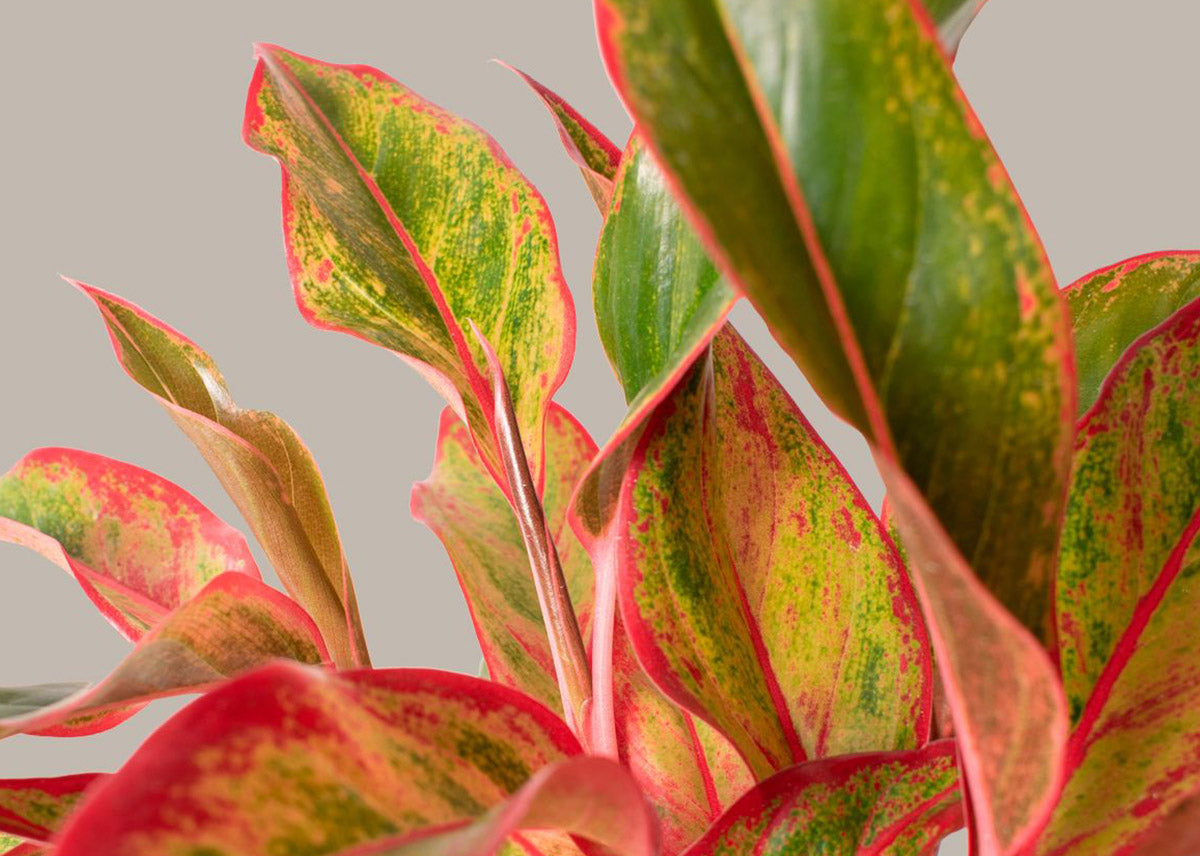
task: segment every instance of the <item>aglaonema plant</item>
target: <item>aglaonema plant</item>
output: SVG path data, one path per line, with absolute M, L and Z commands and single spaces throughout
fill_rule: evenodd
M 431 476 L 413 488 L 411 510 L 444 543 L 470 608 L 487 677 L 372 666 L 348 568 L 318 467 L 296 433 L 274 413 L 240 408 L 208 353 L 150 313 L 94 286 L 75 283 L 99 310 L 122 369 L 159 401 L 216 472 L 287 591 L 265 585 L 242 536 L 181 489 L 132 465 L 69 449 L 36 449 L 0 478 L 0 536 L 35 550 L 68 571 L 133 648 L 111 675 L 92 686 L 53 684 L 0 690 L 0 734 L 86 735 L 112 727 L 164 695 L 203 693 L 147 740 L 117 773 L 0 781 L 0 853 L 69 856 L 355 854 L 714 856 L 718 854 L 929 854 L 962 826 L 981 856 L 1198 852 L 1200 848 L 1200 588 L 1192 543 L 1200 526 L 1200 252 L 1161 252 L 1116 263 L 1060 290 L 1007 174 L 955 82 L 948 59 L 978 3 L 854 0 L 748 4 L 731 0 L 595 0 L 600 47 L 636 128 L 618 147 L 554 92 L 518 71 L 543 103 L 604 217 L 594 268 L 595 319 L 629 411 L 602 448 L 554 397 L 572 362 L 575 320 L 546 203 L 488 135 L 372 68 L 323 62 L 261 45 L 245 111 L 244 140 L 281 164 L 287 264 L 299 309 L 310 322 L 393 350 L 445 396 Z M 882 516 L 875 512 L 760 358 L 725 319 L 745 296 L 829 407 L 865 436 L 888 490 Z

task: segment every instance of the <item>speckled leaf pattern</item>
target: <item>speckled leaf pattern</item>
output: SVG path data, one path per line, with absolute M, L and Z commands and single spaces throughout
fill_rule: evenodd
M 1042 248 L 996 155 L 958 88 L 928 20 L 910 0 L 813 0 L 800 4 L 771 0 L 597 0 L 603 51 L 624 99 L 670 175 L 714 257 L 752 302 L 828 404 L 859 428 L 911 476 L 975 572 L 1029 628 L 1049 639 L 1052 577 L 1074 409 L 1068 316 Z M 993 488 L 998 473 L 1007 474 L 1001 497 Z
M 613 184 L 621 158 L 621 151 L 609 139 L 559 95 L 519 69 L 513 70 L 538 96 L 551 114 L 565 150 L 578 167 L 586 185 L 603 215 L 609 210 L 613 189 Z
M 1064 290 L 1072 316 L 1079 393 L 1078 408 L 1081 416 L 1094 404 L 1106 377 L 1128 347 L 1188 303 L 1200 296 L 1200 251 L 1180 252 L 1171 251 L 1138 256 L 1101 269 L 1079 279 Z
M 619 755 L 655 807 L 662 826 L 662 856 L 675 856 L 697 839 L 723 811 L 754 784 L 754 778 L 734 747 L 717 730 L 673 704 L 652 684 L 640 667 L 617 615 L 613 667 L 615 724 Z
M 515 688 L 562 713 L 549 644 L 521 535 L 508 501 L 484 467 L 465 426 L 451 410 L 442 413 L 433 472 L 427 480 L 414 486 L 411 503 L 412 513 L 439 537 L 451 558 L 470 609 L 490 679 Z M 547 417 L 545 486 L 542 497 L 550 530 L 555 534 L 558 551 L 575 610 L 586 637 L 592 602 L 592 565 L 566 523 L 567 503 L 579 475 L 595 454 L 596 446 L 584 429 L 560 406 L 552 404 Z
M 1072 735 L 1069 749 L 1070 775 L 1050 825 L 1039 843 L 1038 854 L 1057 856 L 1118 853 L 1161 853 L 1156 849 L 1140 849 L 1161 825 L 1176 819 L 1175 812 L 1188 812 L 1187 801 L 1200 791 L 1200 641 L 1196 633 L 1196 617 L 1200 609 L 1200 552 L 1195 539 L 1200 527 L 1200 513 L 1189 524 L 1154 583 L 1139 602 Z
M 0 842 L 5 834 L 24 840 L 44 843 L 49 841 L 64 819 L 74 808 L 86 789 L 105 778 L 103 774 L 89 773 L 50 778 L 10 779 L 0 780 Z
M 574 308 L 560 269 L 554 227 L 543 199 L 489 136 L 473 125 L 432 104 L 374 68 L 326 64 L 270 45 L 261 45 L 247 103 L 244 137 L 251 146 L 278 159 L 284 172 L 283 210 L 289 269 L 300 309 L 312 324 L 349 333 L 395 351 L 413 363 L 466 416 L 490 466 L 495 464 L 489 393 L 464 331 L 471 320 L 500 353 L 534 474 L 540 473 L 542 424 L 550 398 L 565 377 L 574 348 Z
M 325 488 L 315 461 L 295 431 L 274 413 L 240 408 L 234 403 L 220 371 L 207 353 L 173 328 L 126 300 L 81 283 L 74 283 L 95 302 L 106 325 L 118 360 L 128 375 L 159 400 L 173 420 L 199 450 L 245 518 L 289 592 L 314 619 L 336 664 L 342 667 L 369 662 L 352 583 Z
M 30 697 L 18 715 L 4 715 L 0 707 L 0 737 L 19 732 L 71 736 L 88 735 L 117 725 L 153 699 L 206 690 L 224 680 L 279 658 L 317 665 L 330 659 L 315 624 L 303 610 L 286 596 L 254 578 L 240 573 L 224 573 L 212 580 L 205 588 L 168 614 L 137 641 L 133 650 L 101 682 L 62 698 L 51 697 L 48 704 L 35 707 Z
M 906 533 L 905 548 L 925 616 L 953 725 L 970 806 L 975 852 L 989 856 L 1019 853 L 1041 831 L 1057 798 L 1062 781 L 1068 726 L 1066 703 L 1059 677 L 1044 647 L 983 586 L 939 526 L 917 488 L 884 457 L 876 458 L 889 489 L 888 499 L 900 528 Z
M 171 610 L 188 600 L 221 572 L 234 571 L 260 578 L 258 569 L 242 536 L 182 489 L 155 474 L 123 462 L 79 450 L 46 448 L 30 452 L 0 478 L 0 539 L 29 547 L 72 574 L 108 621 L 128 639 L 137 640 Z
M 438 825 L 477 818 L 513 794 L 540 768 L 580 753 L 579 744 L 560 719 L 525 696 L 494 683 L 451 673 L 422 670 L 382 670 L 335 673 L 281 662 L 235 680 L 194 702 L 150 737 L 118 773 L 94 790 L 74 815 L 57 843 L 56 856 L 148 856 L 183 851 L 211 856 L 257 856 L 264 853 L 325 854 Z M 572 847 L 563 839 L 560 853 Z
M 700 363 L 653 416 L 639 445 L 622 493 L 618 566 L 621 611 L 636 652 L 650 676 L 675 701 L 713 724 L 738 747 L 758 779 L 807 758 L 870 750 L 912 748 L 925 742 L 929 727 L 931 665 L 918 606 L 897 552 L 870 507 L 775 379 L 731 328 L 716 337 L 711 358 Z
M 1138 604 L 1154 582 L 1200 503 L 1200 444 L 1196 441 L 1200 414 L 1200 298 L 1180 310 L 1128 348 L 1110 373 L 1094 405 L 1079 423 L 1057 583 L 1060 664 L 1073 718 L 1077 719 Z
M 558 829 L 603 846 L 618 856 L 659 856 L 659 833 L 655 816 L 631 777 L 619 764 L 604 758 L 582 757 L 560 761 L 538 771 L 517 793 L 476 821 L 448 830 L 435 830 L 344 852 L 341 856 L 492 856 L 511 834 L 526 829 Z
M 628 402 L 628 413 L 589 472 L 576 506 L 580 523 L 593 535 L 604 531 L 612 515 L 614 503 L 641 426 L 656 405 L 703 350 L 732 307 L 735 295 L 716 271 L 669 190 L 665 177 L 636 132 L 623 154 L 611 206 L 602 231 L 594 267 L 593 293 L 595 312 L 601 340 Z
M 822 854 L 826 856 L 924 856 L 935 853 L 938 840 L 963 824 L 953 743 L 941 741 L 915 751 L 865 754 L 806 762 L 778 773 L 746 794 L 687 852 L 687 856 L 781 856 L 785 854 Z

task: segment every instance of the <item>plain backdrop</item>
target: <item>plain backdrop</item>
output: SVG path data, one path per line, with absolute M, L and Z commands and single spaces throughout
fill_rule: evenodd
M 488 128 L 545 195 L 556 218 L 565 272 L 581 312 L 575 370 L 558 398 L 602 441 L 622 415 L 622 399 L 601 350 L 590 313 L 590 270 L 600 218 L 539 103 L 493 57 L 510 61 L 559 91 L 617 141 L 624 141 L 631 123 L 607 85 L 586 0 L 499 0 L 256 2 L 197 3 L 5 3 L 3 16 L 0 226 L 0 365 L 3 369 L 0 471 L 31 448 L 50 444 L 80 447 L 137 463 L 178 482 L 235 525 L 242 522 L 199 456 L 153 400 L 118 369 L 94 309 L 56 275 L 69 274 L 126 296 L 183 330 L 215 356 L 241 405 L 275 410 L 298 430 L 322 467 L 356 583 L 375 664 L 475 671 L 480 657 L 452 571 L 436 539 L 408 517 L 409 486 L 428 474 L 440 400 L 414 373 L 386 351 L 306 326 L 293 305 L 285 268 L 280 226 L 278 168 L 241 144 L 239 129 L 254 40 L 272 41 L 324 59 L 377 65 L 431 99 Z M 1200 4 L 1178 0 L 992 0 L 964 39 L 955 70 L 1016 183 L 1063 285 L 1099 266 L 1143 251 L 1200 246 L 1196 32 L 1200 29 Z M 100 678 L 127 647 L 65 573 L 16 547 L 1 544 L 0 685 Z M 76 741 L 21 737 L 0 742 L 0 777 L 115 769 L 139 741 L 183 702 L 163 702 L 108 734 Z M 821 410 L 796 371 L 743 306 L 734 316 L 876 503 L 882 492 L 860 439 Z

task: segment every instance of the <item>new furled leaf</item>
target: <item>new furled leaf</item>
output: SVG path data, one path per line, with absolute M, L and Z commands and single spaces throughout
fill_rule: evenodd
M 963 824 L 953 742 L 940 741 L 915 751 L 865 754 L 806 762 L 786 769 L 756 786 L 734 805 L 686 852 L 686 856 L 711 856 L 752 853 L 763 856 L 779 856 L 790 853 L 818 853 L 830 856 L 923 856 L 934 853 L 940 840 Z
M 618 587 L 622 616 L 636 651 L 651 678 L 673 699 L 723 732 L 737 746 L 759 779 L 804 759 L 872 750 L 914 748 L 926 741 L 929 726 L 931 664 L 919 609 L 901 560 L 877 517 L 770 372 L 729 326 L 713 340 L 711 358 L 699 362 L 649 420 L 626 478 L 619 512 Z
M 527 697 L 496 684 L 455 674 L 420 670 L 381 670 L 335 673 L 279 663 L 242 677 L 192 703 L 155 733 L 113 777 L 94 789 L 56 841 L 56 856 L 148 856 L 181 849 L 217 856 L 251 856 L 271 852 L 328 854 L 430 827 L 477 818 L 512 795 L 540 768 L 580 753 L 580 745 L 561 720 Z M 568 838 L 556 841 L 560 854 L 574 850 Z
M 180 333 L 132 303 L 88 285 L 74 282 L 98 306 L 119 361 L 128 375 L 159 400 L 173 420 L 199 450 L 245 518 L 289 592 L 316 622 L 335 663 L 341 667 L 369 662 L 353 587 L 325 488 L 315 461 L 294 430 L 274 413 L 240 408 L 233 401 L 223 378 L 209 355 Z
M 474 322 L 500 354 L 533 472 L 541 477 L 543 419 L 551 397 L 565 377 L 574 348 L 574 308 L 560 269 L 554 228 L 543 199 L 484 131 L 427 101 L 373 67 L 326 64 L 271 45 L 261 45 L 247 101 L 244 136 L 249 145 L 279 160 L 284 174 L 283 213 L 290 272 L 298 304 L 306 319 L 317 326 L 349 333 L 392 350 L 414 365 L 468 422 L 491 470 L 501 477 L 493 440 L 490 387 L 478 367 L 465 324 Z

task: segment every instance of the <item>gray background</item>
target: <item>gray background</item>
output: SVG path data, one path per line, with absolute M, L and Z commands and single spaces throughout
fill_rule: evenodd
M 316 3 L 291 1 L 180 6 L 160 3 L 5 3 L 3 16 L 0 241 L 5 261 L 0 306 L 0 365 L 4 366 L 0 469 L 40 444 L 78 446 L 136 463 L 178 482 L 238 526 L 240 519 L 199 457 L 156 404 L 117 368 L 97 316 L 85 299 L 56 278 L 59 271 L 118 292 L 179 327 L 214 354 L 241 405 L 276 410 L 297 428 L 322 466 L 355 577 L 375 664 L 475 670 L 479 655 L 453 574 L 436 540 L 406 513 L 409 487 L 428 473 L 440 399 L 386 351 L 307 327 L 294 308 L 283 262 L 276 165 L 244 147 L 238 133 L 254 40 L 269 40 L 328 60 L 376 64 L 426 96 L 488 128 L 547 197 L 557 221 L 565 270 L 581 312 L 576 364 L 560 398 L 600 440 L 615 426 L 623 407 L 590 319 L 590 266 L 600 219 L 539 104 L 492 57 L 511 61 L 560 91 L 614 139 L 623 140 L 631 125 L 604 78 L 586 0 L 464 0 Z M 1060 282 L 1141 251 L 1200 246 L 1196 33 L 1200 27 L 1200 4 L 1179 0 L 993 0 L 965 38 L 955 69 L 1039 227 Z M 0 685 L 99 678 L 127 648 L 92 608 L 67 574 L 10 545 L 0 545 L 5 583 L 0 640 Z M 19 737 L 0 742 L 0 777 L 116 768 L 129 750 L 182 702 L 164 702 L 105 735 L 74 741 Z M 749 312 L 734 315 L 876 502 L 881 490 L 859 439 L 825 414 Z

